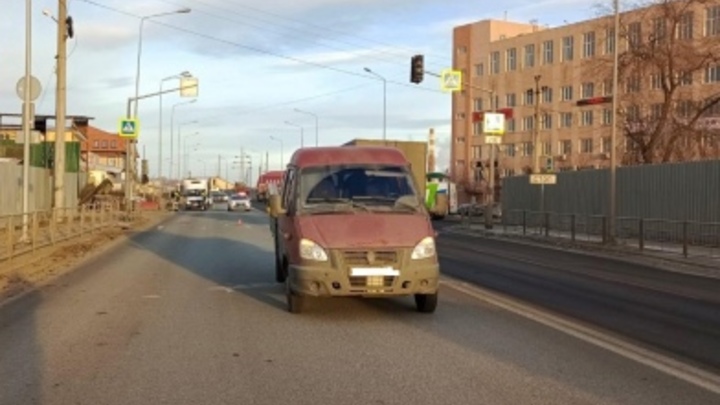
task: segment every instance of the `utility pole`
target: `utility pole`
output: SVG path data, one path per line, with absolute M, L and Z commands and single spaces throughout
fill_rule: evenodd
M 265 172 L 269 171 L 269 151 L 266 151 L 265 168 Z
M 31 27 L 32 21 L 32 0 L 26 0 L 25 42 L 25 70 L 23 96 L 23 113 L 22 128 L 24 141 L 23 150 L 23 188 L 22 201 L 23 215 L 22 240 L 28 242 L 29 218 L 29 189 L 30 185 L 29 181 L 30 171 L 29 165 L 30 157 L 30 145 L 32 105 L 31 87 L 32 71 L 31 73 L 32 61 L 32 31 Z
M 619 5 L 619 0 L 614 0 L 614 29 L 613 64 L 612 117 L 611 136 L 610 177 L 609 210 L 608 214 L 609 218 L 608 223 L 608 243 L 614 243 L 615 241 L 617 206 L 616 202 L 617 184 L 616 180 L 617 172 L 617 126 L 618 128 L 617 116 L 619 97 L 618 85 L 619 79 L 619 30 L 620 26 Z
M 244 147 L 241 147 L 240 160 L 240 180 L 241 182 L 245 182 L 245 160 Z
M 489 165 L 489 178 L 488 182 L 489 186 L 489 191 L 486 206 L 484 211 L 485 227 L 487 229 L 493 229 L 493 207 L 495 196 L 495 152 L 496 144 L 490 144 L 489 157 L 490 160 Z M 496 111 L 494 90 L 490 90 L 490 109 L 492 113 Z
M 66 101 L 67 59 L 66 44 L 68 33 L 68 25 L 67 0 L 58 0 L 57 39 L 57 78 L 56 101 L 55 134 L 54 173 L 54 208 L 61 209 L 65 206 L 64 180 L 65 174 L 65 143 L 66 121 Z M 62 212 L 60 209 L 58 213 Z
M 533 174 L 540 174 L 540 166 L 541 146 L 539 138 L 540 124 L 540 100 L 541 92 L 540 85 L 541 75 L 534 75 L 535 87 L 534 91 L 535 95 L 534 105 L 535 107 L 533 133 L 533 157 L 534 155 Z M 540 184 L 540 212 L 543 213 L 545 209 L 544 207 L 545 191 L 545 184 Z

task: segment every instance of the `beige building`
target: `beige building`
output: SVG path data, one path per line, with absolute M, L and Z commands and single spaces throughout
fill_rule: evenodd
M 612 59 L 614 48 L 612 18 L 600 18 L 554 28 L 506 21 L 486 20 L 454 28 L 453 68 L 463 71 L 465 87 L 452 98 L 452 123 L 451 174 L 456 181 L 463 201 L 474 195 L 482 201 L 486 197 L 490 146 L 485 143 L 482 125 L 482 112 L 501 109 L 506 115 L 506 132 L 496 150 L 496 179 L 526 173 L 534 167 L 533 143 L 537 128 L 540 162 L 546 162 L 545 156 L 552 157 L 554 171 L 591 169 L 608 167 L 611 148 L 610 136 L 612 121 Z M 689 1 L 691 8 L 666 10 L 656 6 L 622 14 L 619 52 L 629 55 L 639 54 L 638 49 L 664 49 L 665 44 L 678 54 L 674 63 L 691 53 L 683 48 L 689 44 L 695 49 L 706 49 L 717 58 L 715 62 L 689 67 L 672 93 L 672 108 L 685 106 L 688 111 L 672 114 L 675 129 L 687 124 L 697 111 L 700 116 L 692 125 L 703 125 L 717 131 L 720 126 L 720 102 L 700 111 L 699 106 L 693 110 L 683 103 L 706 102 L 720 95 L 720 0 L 707 3 Z M 619 82 L 619 114 L 628 125 L 618 128 L 617 148 L 620 164 L 631 164 L 640 144 L 647 157 L 661 152 L 644 150 L 660 141 L 650 143 L 640 129 L 659 121 L 664 105 L 663 75 L 651 69 L 668 65 L 667 61 L 634 63 L 628 55 Z M 701 149 L 707 146 L 704 139 L 699 145 Z M 662 142 L 670 138 L 663 135 Z

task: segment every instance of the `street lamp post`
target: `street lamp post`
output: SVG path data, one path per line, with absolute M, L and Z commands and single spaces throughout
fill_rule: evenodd
M 198 99 L 193 99 L 185 102 L 178 103 L 172 106 L 171 113 L 171 133 L 170 137 L 171 139 L 170 158 L 170 162 L 169 169 L 168 173 L 171 178 L 173 174 L 174 157 L 175 153 L 174 152 L 174 123 L 175 109 L 180 106 L 195 103 Z M 177 148 L 180 149 L 181 147 L 180 143 L 178 142 Z
M 32 105 L 31 88 L 32 44 L 32 32 L 31 28 L 32 16 L 32 0 L 26 0 L 25 42 L 25 70 L 23 94 L 23 112 L 22 129 L 24 141 L 23 148 L 23 182 L 22 205 L 23 212 L 22 227 L 22 241 L 28 241 L 29 216 L 29 179 L 30 171 L 29 167 L 30 163 L 30 142 L 31 126 L 30 119 Z
M 183 151 L 181 150 L 182 134 L 181 130 L 183 126 L 190 125 L 198 123 L 197 119 L 192 121 L 190 121 L 178 124 L 178 131 L 177 140 L 178 146 L 177 159 L 177 167 L 178 179 L 182 179 L 182 153 Z
M 182 72 L 182 73 L 164 78 L 160 82 L 159 90 L 161 94 L 159 96 L 159 122 L 158 145 L 158 177 L 162 183 L 162 169 L 163 155 L 162 151 L 163 143 L 162 145 L 163 131 L 163 97 L 162 93 L 163 89 L 163 83 L 170 80 L 174 79 L 178 79 L 184 77 L 189 77 L 190 73 L 187 71 Z M 172 172 L 167 174 L 171 176 Z M 172 149 L 171 152 L 172 155 Z
M 618 89 L 619 73 L 619 30 L 620 26 L 619 7 L 619 0 L 614 0 L 613 63 L 612 116 L 611 136 L 610 167 L 609 203 L 608 240 L 609 243 L 614 243 L 615 241 L 617 207 L 616 202 L 616 191 L 617 184 L 616 180 L 617 172 L 617 149 L 616 145 L 617 139 L 617 128 L 618 124 L 617 120 L 618 102 L 619 93 Z
M 380 75 L 373 71 L 369 68 L 365 67 L 364 70 L 369 73 L 379 78 L 383 81 L 383 140 L 386 140 L 387 128 L 387 82 L 386 78 Z
M 315 121 L 315 146 L 318 147 L 318 141 L 319 123 L 319 119 L 318 115 L 307 111 L 301 110 L 296 108 L 294 111 L 303 114 L 309 115 L 314 117 Z
M 301 146 L 302 149 L 304 146 L 304 129 L 301 125 L 295 124 L 291 122 L 287 121 L 285 121 L 285 124 L 290 126 L 294 126 L 295 127 L 300 128 Z
M 182 166 L 180 172 L 184 175 L 188 172 L 189 162 L 188 164 L 189 156 L 187 141 L 188 139 L 194 136 L 200 135 L 199 131 L 191 134 L 185 135 L 183 138 L 182 157 L 182 161 L 177 163 Z M 199 143 L 194 145 L 195 148 L 199 147 L 200 145 Z
M 280 143 L 280 170 L 282 170 L 282 167 L 284 163 L 284 155 L 283 157 L 284 152 L 283 151 L 284 147 L 284 143 L 282 139 L 274 137 L 275 136 L 270 136 L 270 139 Z

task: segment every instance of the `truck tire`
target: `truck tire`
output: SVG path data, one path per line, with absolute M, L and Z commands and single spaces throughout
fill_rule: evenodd
M 438 299 L 438 294 L 437 292 L 433 294 L 414 294 L 415 301 L 418 312 L 425 313 L 434 313 L 437 307 Z
M 286 280 L 286 296 L 287 306 L 288 312 L 295 314 L 301 313 L 303 308 L 304 302 L 304 297 L 292 291 L 289 280 Z

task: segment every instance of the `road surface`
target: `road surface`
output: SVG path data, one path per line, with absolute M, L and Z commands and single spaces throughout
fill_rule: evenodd
M 305 312 L 297 316 L 286 311 L 281 286 L 275 285 L 267 219 L 263 213 L 206 212 L 180 213 L 159 229 L 136 236 L 131 241 L 89 261 L 48 288 L 0 308 L 0 404 L 364 404 L 685 404 L 718 403 L 718 395 L 445 287 L 437 313 L 431 315 L 416 313 L 411 299 L 385 300 L 311 300 Z
M 574 253 L 486 238 L 478 238 L 443 232 L 448 223 L 435 223 L 441 235 L 438 240 L 443 273 L 523 300 L 631 338 L 641 344 L 715 373 L 720 372 L 720 280 L 658 270 L 654 268 L 610 259 L 602 259 Z

